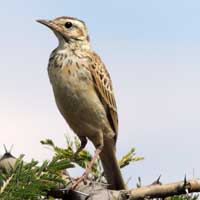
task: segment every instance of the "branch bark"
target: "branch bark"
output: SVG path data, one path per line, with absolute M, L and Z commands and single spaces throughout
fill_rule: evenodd
M 128 191 L 129 197 L 130 200 L 138 200 L 148 198 L 163 198 L 171 196 L 185 194 L 187 193 L 200 192 L 200 179 L 193 179 L 189 180 L 186 180 L 178 182 L 160 185 L 159 184 L 147 186 L 135 189 Z
M 51 191 L 50 195 L 54 197 L 55 198 L 61 198 L 64 200 L 68 200 L 72 199 L 77 200 L 116 200 L 116 199 L 121 200 L 141 200 L 155 198 L 165 198 L 171 196 L 185 194 L 187 193 L 200 192 L 200 179 L 196 179 L 186 180 L 186 179 L 183 181 L 166 184 L 160 185 L 161 184 L 156 184 L 145 186 L 138 188 L 128 190 L 118 191 L 110 190 L 106 189 L 106 186 L 99 183 L 91 183 L 91 182 L 86 185 L 80 185 L 75 191 L 67 190 L 69 189 L 55 191 Z

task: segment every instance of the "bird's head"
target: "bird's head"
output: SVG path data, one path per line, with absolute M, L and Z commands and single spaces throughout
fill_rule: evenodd
M 88 33 L 87 28 L 84 22 L 76 18 L 70 17 L 59 17 L 53 20 L 45 20 L 41 19 L 36 21 L 48 27 L 54 32 L 58 39 L 60 44 L 62 44 L 62 45 L 66 43 L 71 44 L 83 44 L 87 46 L 88 45 L 89 47 L 89 37 Z

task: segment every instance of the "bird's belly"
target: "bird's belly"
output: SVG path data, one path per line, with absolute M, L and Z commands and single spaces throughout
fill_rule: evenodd
M 59 84 L 52 84 L 57 105 L 61 113 L 68 123 L 71 128 L 79 135 L 93 134 L 97 130 L 102 129 L 107 119 L 105 111 L 103 106 L 99 99 L 99 98 L 94 89 L 93 82 L 90 78 L 81 76 L 76 74 L 76 75 L 71 74 L 66 77 L 59 76 Z

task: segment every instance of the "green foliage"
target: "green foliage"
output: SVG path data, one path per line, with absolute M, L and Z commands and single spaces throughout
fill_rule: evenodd
M 55 145 L 51 139 L 47 139 L 40 142 L 44 145 L 47 145 L 54 150 L 55 154 L 55 156 L 64 159 L 70 159 L 72 163 L 81 167 L 84 169 L 86 169 L 88 164 L 92 159 L 92 155 L 93 156 L 90 152 L 86 150 L 82 150 L 79 154 L 75 156 L 75 153 L 80 146 L 80 142 L 78 138 L 76 136 L 73 141 L 68 138 L 66 138 L 67 148 L 65 149 L 63 149 Z M 127 154 L 123 156 L 121 160 L 119 160 L 119 164 L 121 168 L 123 168 L 127 166 L 131 163 L 145 159 L 142 157 L 136 156 L 135 149 L 136 148 L 132 148 Z M 103 176 L 103 173 L 100 162 L 100 159 L 97 159 L 96 164 L 95 162 L 92 168 L 92 173 L 94 180 L 102 180 Z
M 44 161 L 41 166 L 38 166 L 38 162 L 33 160 L 28 163 L 24 163 L 21 156 L 16 162 L 14 168 L 6 173 L 2 174 L 1 175 L 0 199 L 3 200 L 39 200 L 42 196 L 46 196 L 48 191 L 52 189 L 56 188 L 61 184 L 65 185 L 67 181 L 64 181 L 59 170 L 64 168 L 68 168 L 72 166 L 69 160 L 65 160 L 54 158 L 50 161 Z
M 197 194 L 191 194 L 187 195 L 182 195 L 170 197 L 169 197 L 164 200 L 198 200 L 199 195 Z
M 50 161 L 45 161 L 41 164 L 34 160 L 26 164 L 23 160 L 23 156 L 20 156 L 17 160 L 13 168 L 4 173 L 0 171 L 0 200 L 36 200 L 47 199 L 51 200 L 54 198 L 48 197 L 48 191 L 60 188 L 60 186 L 67 186 L 71 181 L 70 177 L 63 176 L 63 170 L 79 166 L 85 169 L 90 161 L 92 160 L 92 154 L 86 150 L 82 150 L 79 154 L 75 156 L 75 152 L 80 146 L 80 141 L 76 138 L 73 140 L 66 138 L 67 147 L 64 149 L 57 146 L 54 143 L 50 138 L 40 142 L 44 145 L 46 145 L 52 149 L 55 153 L 53 157 Z M 143 159 L 143 158 L 135 156 L 135 149 L 131 149 L 119 162 L 120 166 L 124 167 L 128 165 L 133 162 Z M 91 176 L 94 180 L 101 181 L 105 180 L 103 175 L 99 158 L 93 166 Z
M 129 165 L 132 161 L 133 162 L 139 161 L 145 159 L 142 157 L 136 156 L 135 149 L 136 148 L 132 148 L 127 154 L 123 156 L 121 160 L 119 162 L 120 168 L 122 168 Z
M 55 154 L 55 157 L 58 157 L 62 159 L 69 159 L 73 166 L 76 165 L 80 166 L 80 167 L 85 169 L 87 168 L 87 164 L 92 160 L 92 155 L 89 151 L 85 150 L 82 150 L 79 154 L 75 155 L 75 153 L 80 146 L 80 143 L 76 136 L 74 140 L 69 140 L 71 139 L 67 138 L 66 139 L 67 148 L 63 149 L 55 145 L 51 139 L 47 139 L 40 142 L 44 145 L 47 145 L 54 150 Z M 98 177 L 101 173 L 101 168 L 99 164 L 99 160 L 97 160 L 96 164 L 95 162 L 92 168 L 92 172 L 95 177 Z

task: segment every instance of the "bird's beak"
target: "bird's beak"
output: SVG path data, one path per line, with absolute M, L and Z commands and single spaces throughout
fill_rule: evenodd
M 37 22 L 42 24 L 46 26 L 52 30 L 56 35 L 59 34 L 60 35 L 65 39 L 66 36 L 65 36 L 63 32 L 63 28 L 59 25 L 54 22 L 55 21 L 49 20 L 40 19 L 35 21 L 37 21 Z
M 54 23 L 50 20 L 38 19 L 40 20 L 36 20 L 37 22 L 42 24 L 52 29 L 54 29 L 55 25 L 55 23 Z

